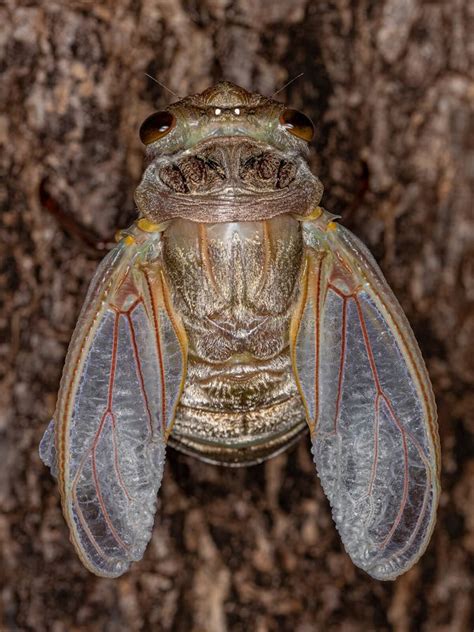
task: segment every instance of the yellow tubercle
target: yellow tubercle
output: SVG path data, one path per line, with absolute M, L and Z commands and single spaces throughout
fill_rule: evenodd
M 326 230 L 331 231 L 336 230 L 337 226 L 337 223 L 333 221 L 332 221 L 327 224 Z
M 126 235 L 128 236 L 124 237 L 123 242 L 126 246 L 130 246 L 135 244 L 136 243 L 136 239 L 131 235 Z
M 307 215 L 294 215 L 295 219 L 299 221 L 313 221 L 319 219 L 323 213 L 323 209 L 322 208 L 318 206 L 311 213 Z
M 309 220 L 316 220 L 321 217 L 322 213 L 323 215 L 323 210 L 322 208 L 318 206 L 304 219 Z
M 159 224 L 156 224 L 152 222 L 145 218 L 140 218 L 136 223 L 137 227 L 141 230 L 148 233 L 156 232 L 160 231 L 163 227 Z

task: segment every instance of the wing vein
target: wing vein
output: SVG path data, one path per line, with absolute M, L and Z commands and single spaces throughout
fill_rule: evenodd
M 341 340 L 340 357 L 338 373 L 337 395 L 334 422 L 334 433 L 336 434 L 338 430 L 338 423 L 340 414 L 340 410 L 342 398 L 342 390 L 344 375 L 345 364 L 346 346 L 347 320 L 347 305 L 348 297 L 344 296 L 343 299 L 343 309 L 341 327 Z
M 98 502 L 106 523 L 115 540 L 120 547 L 127 551 L 128 547 L 116 531 L 111 518 L 104 501 L 97 471 L 96 454 L 96 449 L 106 422 L 109 416 L 114 419 L 112 407 L 113 403 L 113 391 L 115 379 L 117 359 L 118 339 L 118 333 L 120 314 L 115 310 L 113 335 L 112 338 L 112 347 L 111 364 L 107 397 L 107 407 L 102 416 L 91 446 L 82 459 L 73 481 L 72 488 L 76 510 L 81 516 L 81 522 L 88 533 L 90 533 L 89 528 L 84 525 L 85 519 L 77 497 L 76 491 L 79 478 L 83 471 L 87 457 L 91 456 L 92 466 L 92 474 L 96 490 Z M 114 430 L 114 424 L 112 421 L 112 433 Z M 92 534 L 89 535 L 93 538 Z
M 355 301 L 362 332 L 364 342 L 371 370 L 375 383 L 377 391 L 377 395 L 385 402 L 389 410 L 390 415 L 401 434 L 402 440 L 404 468 L 403 487 L 403 492 L 398 512 L 395 521 L 386 537 L 379 546 L 385 548 L 395 532 L 399 524 L 405 508 L 408 496 L 408 454 L 405 430 L 403 426 L 394 413 L 393 408 L 387 397 L 382 389 L 370 342 L 365 320 L 360 303 L 359 299 L 356 295 L 353 300 Z
M 139 354 L 135 330 L 131 316 L 138 303 L 131 307 L 130 310 L 125 313 L 130 329 L 130 335 L 135 363 L 136 372 L 139 382 L 143 400 L 145 406 L 150 436 L 153 437 L 153 421 L 144 379 L 143 371 Z M 144 304 L 140 299 L 139 303 Z
M 163 434 L 164 436 L 166 433 L 166 393 L 165 374 L 162 350 L 161 337 L 158 316 L 156 312 L 156 307 L 150 279 L 146 271 L 144 271 L 144 274 L 150 299 L 150 303 L 152 312 L 153 325 L 157 349 L 157 355 L 159 363 L 161 398 L 161 408 L 162 416 L 161 423 Z
M 367 494 L 371 497 L 377 472 L 378 459 L 379 437 L 380 415 L 380 397 L 379 393 L 377 393 L 375 401 L 374 429 L 373 457 L 372 462 L 371 475 L 368 490 Z
M 314 415 L 313 423 L 311 431 L 313 432 L 318 425 L 320 404 L 319 397 L 319 384 L 320 362 L 320 327 L 321 305 L 321 293 L 322 285 L 321 281 L 322 275 L 322 256 L 318 260 L 318 264 L 316 280 L 316 294 L 313 302 L 315 330 L 315 361 L 314 374 L 315 392 Z

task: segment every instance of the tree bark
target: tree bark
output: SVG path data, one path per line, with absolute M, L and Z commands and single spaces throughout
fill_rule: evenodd
M 1 167 L 6 177 L 1 214 L 2 270 L 0 275 L 1 317 L 0 497 L 1 587 L 0 630 L 75 630 L 249 631 L 390 630 L 466 631 L 472 627 L 469 562 L 474 550 L 474 458 L 472 454 L 474 357 L 474 266 L 473 211 L 474 155 L 473 4 L 467 0 L 331 0 L 145 0 L 73 1 L 8 0 L 0 7 L 2 72 L 1 89 L 7 105 L 0 119 Z M 82 567 L 68 540 L 55 483 L 39 459 L 37 445 L 53 412 L 65 351 L 88 284 L 101 254 L 96 249 L 134 219 L 133 192 L 140 178 L 144 157 L 136 129 L 148 113 L 176 98 L 144 74 L 149 73 L 180 96 L 199 91 L 222 78 L 269 96 L 302 71 L 303 75 L 277 96 L 308 114 L 318 124 L 311 165 L 326 186 L 322 204 L 365 241 L 375 255 L 413 325 L 432 377 L 438 405 L 442 448 L 442 496 L 437 526 L 427 553 L 413 569 L 393 583 L 379 583 L 355 568 L 344 552 L 314 470 L 307 438 L 287 453 L 258 466 L 235 470 L 207 465 L 170 450 L 152 542 L 143 560 L 117 581 L 95 578 Z

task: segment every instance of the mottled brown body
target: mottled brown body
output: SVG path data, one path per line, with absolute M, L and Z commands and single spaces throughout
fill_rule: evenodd
M 289 322 L 294 308 L 303 253 L 302 237 L 299 222 L 285 214 L 262 222 L 200 224 L 182 220 L 174 221 L 164 234 L 163 257 L 175 307 L 181 316 L 188 336 L 189 350 L 187 379 L 177 412 L 171 443 L 176 447 L 211 461 L 242 465 L 269 457 L 288 445 L 306 426 L 303 408 L 292 373 L 289 352 Z
M 307 160 L 314 128 L 309 118 L 282 103 L 227 82 L 221 82 L 201 93 L 189 96 L 146 118 L 139 133 L 147 148 L 148 164 L 134 196 L 140 213 L 139 231 L 160 234 L 159 255 L 148 270 L 152 284 L 158 285 L 163 271 L 169 286 L 173 311 L 179 323 L 186 368 L 169 442 L 177 448 L 209 461 L 238 465 L 261 461 L 284 449 L 307 427 L 304 408 L 295 379 L 290 356 L 290 322 L 298 302 L 304 252 L 301 221 L 317 209 L 324 187 L 310 170 Z M 127 308 L 134 304 L 136 293 L 131 292 Z M 129 235 L 132 244 L 136 243 L 137 234 Z
M 188 343 L 186 380 L 169 442 L 177 448 L 211 462 L 240 465 L 261 461 L 286 448 L 307 426 L 303 406 L 292 371 L 289 349 L 290 320 L 296 304 L 303 257 L 303 244 L 300 219 L 316 209 L 323 190 L 321 182 L 309 171 L 307 133 L 313 134 L 311 122 L 273 99 L 247 91 L 231 83 L 222 82 L 203 92 L 186 98 L 151 117 L 142 125 L 141 135 L 148 148 L 149 163 L 135 196 L 141 216 L 154 223 L 170 222 L 163 233 L 163 264 L 176 312 L 182 319 Z

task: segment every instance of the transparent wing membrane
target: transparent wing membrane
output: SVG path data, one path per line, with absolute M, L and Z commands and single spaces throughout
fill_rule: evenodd
M 431 387 L 423 361 L 407 320 L 369 252 L 349 231 L 332 223 L 330 231 L 313 221 L 303 224 L 308 258 L 300 302 L 292 324 L 291 336 L 294 371 L 306 408 L 316 466 L 325 492 L 331 504 L 335 522 L 347 551 L 356 564 L 378 579 L 393 579 L 413 565 L 426 548 L 433 527 L 438 499 L 438 442 L 435 407 Z
M 92 283 L 69 349 L 59 395 L 54 428 L 58 475 L 65 515 L 71 531 L 72 540 L 84 564 L 94 573 L 104 576 L 118 576 L 127 570 L 131 561 L 140 559 L 151 536 L 158 492 L 163 472 L 166 442 L 184 380 L 186 345 L 184 334 L 170 305 L 166 286 L 159 262 L 159 234 L 124 240 L 104 259 Z M 49 465 L 54 463 L 53 433 L 49 427 L 42 442 L 41 456 Z
M 40 443 L 39 450 L 40 457 L 45 465 L 50 468 L 51 473 L 54 478 L 57 478 L 57 461 L 55 445 L 54 418 L 49 423 Z

